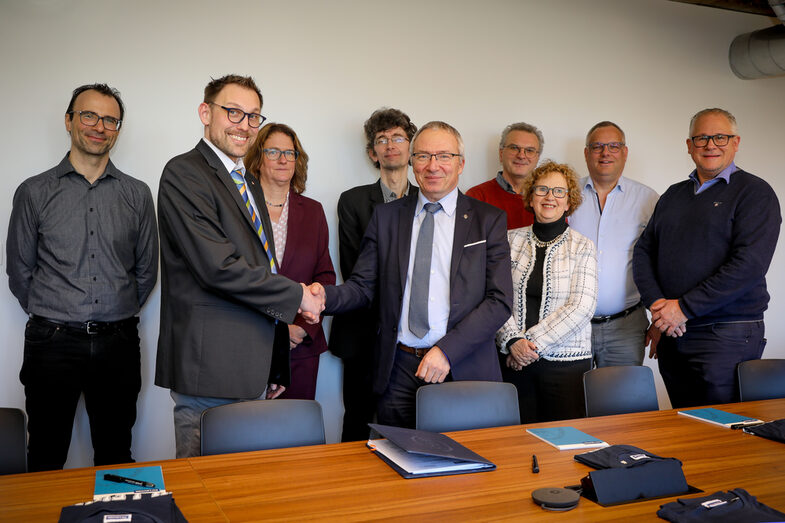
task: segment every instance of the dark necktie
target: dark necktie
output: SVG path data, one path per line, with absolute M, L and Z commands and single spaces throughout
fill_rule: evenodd
M 419 338 L 423 338 L 429 331 L 428 305 L 429 297 L 429 288 L 433 242 L 434 224 L 434 214 L 443 207 L 438 203 L 426 203 L 424 207 L 426 212 L 421 224 L 416 244 L 412 277 L 410 284 L 409 325 L 409 330 Z

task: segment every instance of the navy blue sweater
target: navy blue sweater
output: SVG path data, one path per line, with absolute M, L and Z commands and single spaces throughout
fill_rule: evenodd
M 688 319 L 688 326 L 716 322 L 754 320 L 762 319 L 769 300 L 765 278 L 777 243 L 781 221 L 780 208 L 777 196 L 767 182 L 741 169 L 731 175 L 728 184 L 723 179 L 699 194 L 695 194 L 694 182 L 689 179 L 673 185 L 662 195 L 648 224 L 634 248 L 633 267 L 634 280 L 647 307 L 660 298 L 678 299 L 680 307 Z

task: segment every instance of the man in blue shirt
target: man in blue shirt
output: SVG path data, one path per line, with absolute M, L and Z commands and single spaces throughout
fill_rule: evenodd
M 633 260 L 634 278 L 645 304 L 652 311 L 652 324 L 665 334 L 657 347 L 660 370 L 674 408 L 739 401 L 736 366 L 743 361 L 760 358 L 765 346 L 763 315 L 769 300 L 765 277 L 777 243 L 781 221 L 779 202 L 772 188 L 762 179 L 736 167 L 733 161 L 740 142 L 735 117 L 725 110 L 714 108 L 698 112 L 691 120 L 687 148 L 696 166 L 688 179 L 671 186 L 659 200 L 649 223 L 635 247 Z
M 570 226 L 593 241 L 597 247 L 598 265 L 598 301 L 592 324 L 592 348 L 594 364 L 598 367 L 628 365 L 641 365 L 644 357 L 644 349 L 649 340 L 646 335 L 648 319 L 632 276 L 632 249 L 649 220 L 658 199 L 657 193 L 647 186 L 622 176 L 628 152 L 624 133 L 618 125 L 609 121 L 602 121 L 593 126 L 587 134 L 584 153 L 589 173 L 580 183 L 584 202 L 570 217 Z M 656 329 L 652 329 L 654 351 L 660 332 Z

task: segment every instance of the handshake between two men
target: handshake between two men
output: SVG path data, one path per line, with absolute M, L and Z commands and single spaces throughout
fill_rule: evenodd
M 450 372 L 450 363 L 443 351 L 439 347 L 433 346 L 422 359 L 414 376 L 422 379 L 427 383 L 442 383 Z M 303 295 L 299 312 L 308 324 L 318 324 L 321 312 L 325 310 L 326 302 L 326 293 L 324 287 L 317 281 L 308 286 L 302 283 Z M 290 348 L 293 348 L 304 340 L 299 334 L 305 335 L 304 330 L 295 325 L 290 325 Z

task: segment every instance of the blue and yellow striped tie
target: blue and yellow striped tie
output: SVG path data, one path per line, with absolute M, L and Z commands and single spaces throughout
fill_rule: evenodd
M 277 270 L 273 256 L 259 216 L 251 202 L 247 193 L 247 189 L 243 175 L 239 169 L 236 169 L 231 172 L 231 176 L 238 189 L 249 212 L 256 231 L 262 243 L 270 261 L 270 266 L 272 274 L 277 274 Z

